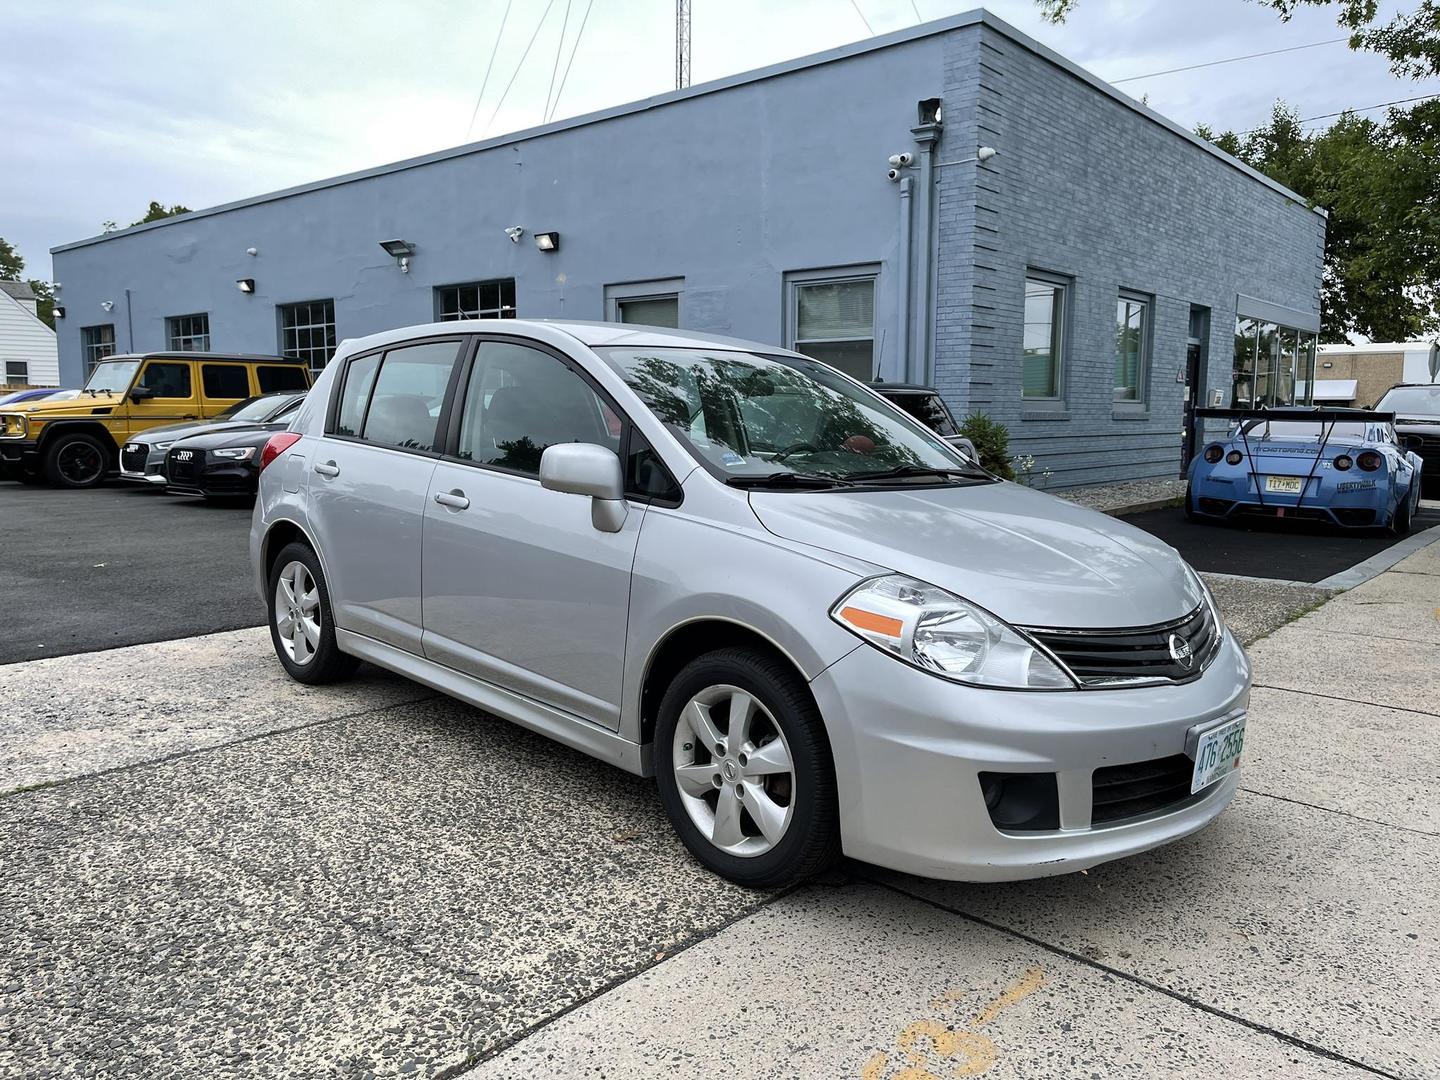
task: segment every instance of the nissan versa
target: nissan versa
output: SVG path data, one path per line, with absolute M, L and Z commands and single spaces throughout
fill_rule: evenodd
M 1001 880 L 1067 873 L 1171 841 L 1210 823 L 1237 791 L 1250 665 L 1201 580 L 1169 547 L 1120 522 L 985 473 L 870 389 L 805 356 L 751 343 L 624 325 L 510 321 L 447 323 L 395 331 L 343 344 L 290 425 L 265 445 L 250 547 L 279 662 L 301 683 L 334 681 L 367 659 L 633 772 L 657 777 L 662 803 L 684 843 L 704 865 L 744 885 L 775 887 L 815 873 L 840 854 L 939 879 Z

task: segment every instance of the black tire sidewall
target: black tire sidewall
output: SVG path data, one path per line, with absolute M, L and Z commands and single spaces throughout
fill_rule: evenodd
M 662 804 L 684 845 L 701 863 L 730 880 L 751 888 L 781 888 L 823 870 L 838 854 L 838 824 L 833 760 L 822 722 L 801 681 L 772 660 L 743 650 L 723 650 L 702 656 L 685 667 L 667 689 L 661 704 L 653 747 L 657 784 Z M 697 692 L 714 685 L 734 685 L 758 698 L 784 733 L 795 768 L 792 818 L 784 836 L 772 850 L 753 857 L 736 856 L 715 848 L 690 819 L 677 786 L 672 767 L 673 741 L 681 710 Z
M 267 581 L 266 610 L 272 643 L 276 656 L 291 678 L 302 683 L 316 685 L 335 681 L 350 675 L 358 662 L 340 650 L 336 641 L 334 619 L 327 582 L 318 557 L 307 544 L 290 543 L 278 553 L 271 565 Z M 299 562 L 306 566 L 319 591 L 321 621 L 319 645 L 310 662 L 298 665 L 287 656 L 281 643 L 275 612 L 275 595 L 280 573 L 292 562 Z
M 45 449 L 43 473 L 48 482 L 57 487 L 79 490 L 97 486 L 103 482 L 113 463 L 113 455 L 99 438 L 88 433 L 79 432 L 71 434 L 60 434 L 52 439 Z M 59 454 L 67 446 L 78 442 L 92 445 L 101 456 L 104 464 L 94 479 L 84 483 L 75 483 L 62 475 L 58 466 Z

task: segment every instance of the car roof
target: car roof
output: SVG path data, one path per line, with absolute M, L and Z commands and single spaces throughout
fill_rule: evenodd
M 306 364 L 306 360 L 263 354 L 256 354 L 169 350 L 153 350 L 109 355 L 96 362 L 133 359 L 162 358 L 210 360 L 225 360 L 237 362 L 260 362 L 273 364 L 296 365 L 302 366 Z
M 737 350 L 804 358 L 802 354 L 770 344 L 687 330 L 595 321 L 502 319 L 448 321 L 404 327 L 342 342 L 337 352 L 351 354 L 397 342 L 429 337 L 445 337 L 468 333 L 519 334 L 557 345 L 569 339 L 590 347 L 611 346 L 639 348 L 677 348 Z

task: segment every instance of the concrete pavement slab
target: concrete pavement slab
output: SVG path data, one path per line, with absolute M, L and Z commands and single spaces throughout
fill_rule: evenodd
M 1395 566 L 1394 570 L 1398 572 L 1419 574 L 1440 575 L 1440 543 L 1432 544 L 1409 556 Z
M 465 1080 L 571 1077 L 784 1078 L 849 1077 L 865 1080 L 938 1080 L 983 1074 L 987 1078 L 1155 1076 L 1213 1078 L 1220 1063 L 1232 1080 L 1281 1076 L 1360 1078 L 1371 1074 L 1174 999 L 1161 992 L 886 889 L 854 884 L 846 887 L 813 886 L 778 902 L 570 1013 L 465 1075 Z
M 1285 691 L 1260 688 L 1253 691 L 1245 740 L 1243 788 L 1383 823 L 1440 835 L 1440 804 L 1435 797 L 1440 776 L 1440 717 Z
M 1440 840 L 1254 794 L 1242 793 L 1231 808 L 1206 830 L 1161 849 L 1077 874 L 1027 883 L 999 885 L 941 883 L 895 875 L 885 876 L 908 892 L 1095 960 L 1211 1007 L 1279 1031 L 1406 1080 L 1431 1080 L 1440 1074 L 1440 883 Z
M 7 1036 L 22 1061 L 42 1060 L 97 1075 L 208 1076 L 217 1062 L 246 1077 L 396 1075 L 409 1059 L 422 1076 L 457 1065 L 765 902 L 767 896 L 733 887 L 694 864 L 670 830 L 650 784 L 457 703 L 435 699 L 0 798 L 0 966 Z
M 1299 630 L 1346 638 L 1361 638 L 1413 644 L 1415 648 L 1434 653 L 1440 644 L 1440 602 L 1395 588 L 1395 581 L 1414 580 L 1414 576 L 1384 576 L 1366 584 L 1386 583 L 1386 590 L 1357 595 L 1365 586 L 1341 595 L 1336 601 L 1306 615 L 1295 624 Z M 1332 655 L 1346 647 L 1332 640 L 1330 647 Z
M 1272 632 L 1325 602 L 1332 594 L 1327 591 L 1308 586 L 1269 582 L 1259 579 L 1217 574 L 1201 574 L 1215 597 L 1225 621 L 1239 639 L 1248 644 Z
M 1361 636 L 1313 635 L 1293 624 L 1249 647 L 1256 685 L 1292 690 L 1322 696 L 1440 715 L 1440 660 L 1435 649 L 1422 644 Z
M 310 688 L 290 680 L 274 657 L 268 630 L 262 627 L 88 654 L 82 658 L 64 657 L 0 666 L 0 792 L 56 781 L 375 708 L 433 697 L 427 688 L 366 665 L 351 683 Z

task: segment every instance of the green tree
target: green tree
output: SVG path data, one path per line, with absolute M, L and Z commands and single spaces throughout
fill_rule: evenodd
M 37 296 L 37 314 L 40 319 L 53 329 L 54 325 L 54 304 L 53 289 L 49 283 L 36 279 L 26 279 L 22 277 L 25 265 L 25 260 L 11 243 L 0 237 L 0 280 L 25 281 Z
M 179 204 L 175 204 L 167 208 L 162 203 L 152 200 L 146 213 L 140 220 L 133 222 L 132 226 L 143 224 L 182 214 L 191 212 L 189 208 Z
M 1412 10 L 1396 12 L 1387 22 L 1380 22 L 1379 3 L 1375 0 L 1256 0 L 1262 5 L 1273 9 L 1282 21 L 1289 21 L 1298 10 L 1307 7 L 1334 8 L 1338 26 L 1349 33 L 1349 45 L 1353 50 L 1375 52 L 1388 58 L 1393 73 L 1400 77 L 1421 79 L 1440 74 L 1440 0 L 1422 0 Z M 1063 23 L 1081 0 L 1036 0 L 1045 18 L 1053 23 Z
M 1408 340 L 1440 330 L 1440 101 L 1429 101 L 1408 110 L 1393 110 L 1381 121 L 1346 113 L 1325 130 L 1305 133 L 1294 110 L 1277 103 L 1269 125 L 1251 132 L 1217 134 L 1202 126 L 1197 134 L 1328 211 L 1322 292 L 1322 341 L 1344 342 L 1352 332 L 1376 340 Z

